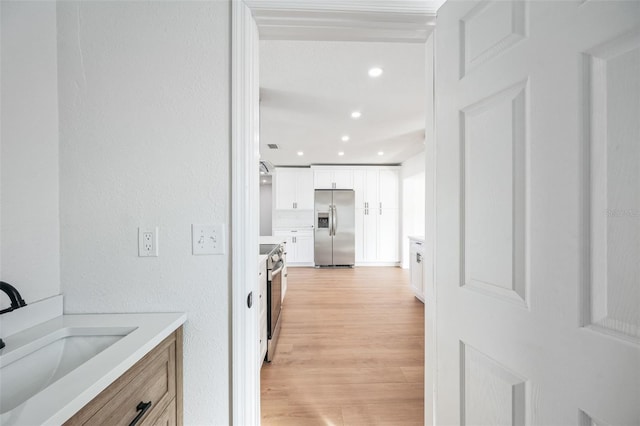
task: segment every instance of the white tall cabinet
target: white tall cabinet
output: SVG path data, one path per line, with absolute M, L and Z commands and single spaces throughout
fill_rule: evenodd
M 356 168 L 353 173 L 353 188 L 355 192 L 356 216 L 356 263 L 363 264 L 393 264 L 399 262 L 399 171 L 397 167 L 372 167 Z

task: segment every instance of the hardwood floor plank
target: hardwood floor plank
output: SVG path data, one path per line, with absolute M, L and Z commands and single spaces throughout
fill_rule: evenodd
M 338 269 L 289 268 L 288 290 L 283 307 L 281 333 L 275 357 L 271 364 L 264 364 L 261 373 L 261 414 L 263 425 L 329 426 L 348 425 L 423 425 L 424 371 L 424 305 L 415 298 L 409 288 L 408 271 L 397 268 L 371 268 Z

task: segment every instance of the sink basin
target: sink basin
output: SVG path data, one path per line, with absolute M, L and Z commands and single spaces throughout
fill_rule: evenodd
M 67 327 L 58 329 L 10 351 L 9 341 L 0 358 L 0 415 L 12 410 L 78 367 L 133 331 L 135 327 Z

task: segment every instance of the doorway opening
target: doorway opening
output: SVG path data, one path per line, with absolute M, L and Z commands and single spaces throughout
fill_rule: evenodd
M 421 101 L 425 107 L 422 110 L 422 128 L 418 129 L 412 129 L 416 132 L 407 131 L 404 135 L 405 137 L 404 142 L 410 142 L 411 138 L 416 139 L 416 133 L 420 141 L 420 150 L 424 151 L 425 147 L 423 143 L 426 139 L 430 139 L 426 135 L 431 133 L 431 123 L 425 124 L 425 119 L 429 123 L 430 119 L 426 119 L 433 112 L 432 107 L 432 97 L 433 89 L 425 87 L 432 82 L 432 55 L 431 62 L 427 64 L 425 60 L 426 56 L 433 51 L 428 48 L 429 36 L 432 28 L 427 23 L 432 23 L 435 18 L 435 13 L 422 11 L 417 13 L 416 10 L 399 12 L 398 10 L 388 15 L 392 19 L 403 21 L 406 27 L 401 30 L 402 26 L 397 21 L 385 29 L 385 25 L 378 22 L 376 26 L 370 26 L 375 19 L 379 19 L 381 15 L 362 10 L 356 13 L 352 10 L 345 15 L 345 11 L 331 11 L 333 12 L 324 11 L 324 18 L 319 14 L 317 10 L 313 11 L 297 12 L 299 14 L 307 14 L 307 17 L 312 16 L 316 19 L 325 19 L 325 24 L 328 20 L 335 27 L 335 17 L 341 14 L 342 17 L 349 16 L 352 22 L 347 24 L 346 29 L 352 24 L 351 34 L 344 35 L 345 28 L 334 31 L 332 36 L 328 39 L 320 37 L 315 29 L 312 29 L 307 26 L 305 31 L 305 24 L 296 30 L 288 29 L 283 31 L 284 26 L 280 24 L 280 30 L 274 29 L 279 26 L 278 24 L 270 26 L 273 22 L 274 13 L 271 9 L 271 14 L 265 13 L 263 9 L 255 8 L 250 5 L 251 11 L 247 10 L 243 11 L 245 20 L 244 27 L 249 29 L 247 33 L 255 30 L 253 44 L 247 43 L 244 50 L 245 54 L 249 51 L 252 53 L 248 57 L 260 63 L 262 61 L 257 52 L 261 50 L 263 44 L 272 42 L 278 44 L 272 39 L 279 40 L 287 40 L 279 42 L 280 46 L 288 44 L 304 43 L 300 40 L 312 40 L 316 43 L 333 43 L 332 48 L 336 46 L 340 43 L 359 43 L 363 46 L 367 46 L 371 47 L 376 43 L 382 43 L 395 44 L 396 49 L 404 43 L 412 42 L 414 47 L 418 46 L 422 54 L 420 59 L 416 60 L 421 63 L 423 71 L 423 79 L 424 87 L 414 90 L 420 94 Z M 233 338 L 234 342 L 234 352 L 232 365 L 234 365 L 233 372 L 233 393 L 234 397 L 233 406 L 233 411 L 234 423 L 241 423 L 238 419 L 242 418 L 247 419 L 247 416 L 255 416 L 256 421 L 253 422 L 245 420 L 246 423 L 251 423 L 258 424 L 260 414 L 259 409 L 252 411 L 246 408 L 252 406 L 259 407 L 259 383 L 256 376 L 260 372 L 254 369 L 255 377 L 251 371 L 238 375 L 236 366 L 238 362 L 251 362 L 250 356 L 259 356 L 255 353 L 251 354 L 253 342 L 249 341 L 245 342 L 244 360 L 242 356 L 244 353 L 236 351 L 236 342 L 240 342 L 242 338 L 247 339 L 252 332 L 242 334 L 242 328 L 237 326 L 236 322 L 240 323 L 244 322 L 250 329 L 256 321 L 255 316 L 243 317 L 242 311 L 235 309 L 233 320 L 234 324 L 233 328 L 234 332 Z M 356 167 L 365 164 L 372 165 L 380 164 L 377 157 L 385 154 L 384 150 L 390 151 L 402 144 L 402 140 L 397 140 L 395 144 L 390 143 L 387 148 L 370 146 L 369 148 L 373 149 L 373 159 L 368 161 L 356 160 L 348 161 L 340 161 L 341 157 L 345 157 L 347 152 L 347 148 L 337 149 L 328 149 L 329 144 L 311 144 L 304 148 L 294 147 L 285 142 L 278 145 L 287 146 L 289 157 L 284 160 L 269 161 L 273 164 L 291 166 L 309 166 L 309 164 L 320 164 L 325 165 L 327 164 L 350 165 Z M 256 103 L 259 102 L 261 112 L 259 121 L 260 125 L 260 138 L 265 139 L 265 134 L 264 129 L 270 125 L 264 113 L 265 105 L 277 98 L 285 104 L 289 101 L 291 107 L 295 108 L 297 104 L 298 113 L 305 114 L 301 111 L 306 107 L 312 108 L 318 105 L 315 101 L 318 96 L 309 95 L 308 98 L 292 92 L 296 92 L 291 90 L 278 89 L 262 88 L 262 75 L 259 79 L 257 75 L 263 72 L 263 67 L 253 63 L 251 65 L 244 68 L 254 70 L 247 77 L 256 79 L 250 83 L 255 87 L 260 80 L 260 95 Z M 243 214 L 240 216 L 245 218 L 248 222 L 252 221 L 256 224 L 255 229 L 266 229 L 263 222 L 260 227 L 256 225 L 260 222 L 260 217 L 255 213 L 261 209 L 254 209 L 259 206 L 260 192 L 258 188 L 261 181 L 266 179 L 260 177 L 258 173 L 258 161 L 254 156 L 249 159 L 254 161 L 255 179 L 252 184 L 256 186 L 255 199 L 246 201 L 246 206 L 248 210 L 253 212 L 256 217 L 250 218 L 244 215 L 247 211 L 247 209 L 242 210 Z M 399 216 L 397 220 L 397 235 L 395 236 L 397 243 L 397 261 L 388 263 L 401 265 L 402 261 L 402 251 L 408 251 L 408 242 L 406 238 L 402 238 L 402 233 L 400 224 L 403 220 L 400 212 Z M 344 145 L 349 143 L 356 148 L 353 152 L 357 154 L 358 151 L 363 151 L 367 148 L 367 143 L 363 143 L 358 146 L 352 138 L 352 136 L 340 131 L 339 126 L 333 126 L 336 128 L 330 130 L 337 133 L 336 138 L 338 142 Z M 319 146 L 320 154 L 316 154 L 318 159 L 302 163 L 300 161 L 305 155 L 309 156 L 313 149 Z M 400 165 L 412 156 L 402 158 L 402 154 L 396 154 L 395 159 L 383 164 L 387 165 L 392 164 Z M 403 185 L 399 182 L 404 182 L 401 174 L 401 170 L 398 170 L 398 199 L 402 201 L 404 197 L 401 196 Z M 253 153 L 255 153 L 255 148 L 259 147 L 261 152 L 264 144 L 273 142 L 269 140 L 261 140 L 259 146 L 256 140 L 252 140 Z M 278 220 L 275 203 L 273 198 L 271 211 L 272 213 L 272 232 L 273 226 Z M 402 110 L 403 105 L 400 101 L 386 103 L 386 107 Z M 249 384 L 245 389 L 244 395 L 239 395 L 236 390 L 240 388 L 239 383 Z M 283 16 L 287 15 L 290 23 L 291 21 L 291 16 L 286 14 L 291 11 L 278 10 L 275 14 Z M 243 290 L 247 293 L 256 287 L 248 280 L 246 286 L 248 287 Z M 337 160 L 327 159 L 327 157 L 322 157 L 322 152 L 326 153 L 330 152 Z M 427 164 L 426 155 L 424 160 L 413 160 L 413 164 Z M 243 255 L 247 251 L 238 253 L 238 259 L 240 263 L 243 261 Z M 417 231 L 409 231 L 410 227 L 405 227 L 405 237 L 407 233 L 414 233 Z M 425 198 L 430 196 L 426 188 L 429 185 L 425 185 L 423 191 L 425 191 Z M 291 74 L 287 80 L 285 76 L 281 75 L 288 83 L 292 83 Z M 347 102 L 343 101 L 341 106 L 348 111 Z M 417 177 L 412 179 L 407 179 L 407 182 L 412 182 L 415 186 Z M 245 242 L 251 241 L 252 244 L 257 244 L 257 241 L 247 238 Z M 425 399 L 430 400 L 431 396 L 425 391 Z M 425 415 L 429 416 L 430 409 L 426 406 Z M 395 61 L 390 61 L 389 69 L 391 70 Z M 299 15 L 294 20 L 305 21 Z M 362 117 L 347 117 L 347 121 Z M 249 120 L 254 126 L 257 121 L 254 116 L 253 121 Z M 307 76 L 307 80 L 313 80 L 313 75 Z M 250 389 L 251 385 L 256 386 L 253 393 Z M 309 37 L 309 30 L 316 35 Z M 368 67 L 364 70 L 365 76 L 367 71 L 372 67 Z M 246 135 L 252 135 L 252 131 L 248 131 Z M 250 261 L 249 256 L 246 256 L 246 262 Z M 355 264 L 362 263 L 362 256 L 359 263 L 357 260 Z M 236 13 L 236 22 L 240 14 Z M 333 107 L 336 111 L 339 107 L 335 105 Z M 412 27 L 412 30 L 407 31 L 407 27 Z M 302 62 L 307 63 L 308 61 L 299 61 L 298 65 Z M 429 234 L 423 230 L 426 228 L 422 227 L 423 233 Z M 259 115 L 257 110 L 252 113 Z M 234 300 L 239 300 L 239 297 L 234 297 Z M 258 27 L 260 41 L 258 41 Z M 253 108 L 257 109 L 257 105 L 253 105 Z M 344 135 L 349 137 L 345 141 Z M 251 160 L 244 164 L 251 164 Z M 236 161 L 233 163 L 243 165 Z M 241 9 L 241 4 L 236 6 Z M 413 157 L 418 152 L 413 152 Z M 422 19 L 416 19 L 419 15 Z M 363 136 L 364 139 L 372 139 Z M 247 165 L 247 171 L 251 170 Z M 257 28 L 254 26 L 257 21 Z M 368 25 L 363 25 L 363 23 L 368 23 Z M 305 273 L 301 269 L 300 273 Z M 428 281 L 427 276 L 424 281 Z M 239 317 L 241 321 L 236 321 Z M 384 31 L 380 32 L 381 27 Z M 421 172 L 417 171 L 418 176 Z M 271 16 L 266 19 L 265 16 Z M 368 76 L 365 78 L 374 78 Z M 310 214 L 313 215 L 313 209 Z M 249 49 L 245 48 L 250 45 Z M 285 131 L 290 129 L 284 128 Z M 233 286 L 234 290 L 237 286 Z M 253 362 L 256 362 L 254 357 Z M 388 140 L 386 142 L 393 142 Z M 405 209 L 398 209 L 403 211 Z M 335 5 L 331 6 L 335 8 Z M 369 44 L 364 42 L 370 42 Z M 234 301 L 234 307 L 236 306 Z

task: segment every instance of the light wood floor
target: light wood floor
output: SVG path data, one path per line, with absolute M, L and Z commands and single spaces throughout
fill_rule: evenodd
M 289 268 L 288 290 L 284 301 L 281 334 L 274 360 L 271 364 L 264 363 L 261 372 L 261 404 L 262 424 L 266 426 L 311 425 L 335 426 L 344 425 L 423 425 L 424 329 L 424 305 L 414 297 L 409 287 L 409 271 L 398 268 L 368 268 L 340 269 Z

